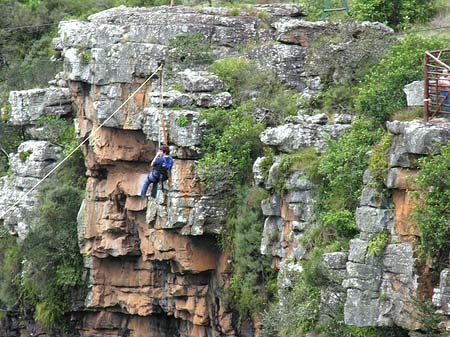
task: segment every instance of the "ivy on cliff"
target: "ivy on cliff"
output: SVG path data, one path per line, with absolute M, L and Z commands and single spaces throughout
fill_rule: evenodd
M 448 253 L 450 249 L 450 230 L 449 226 L 450 216 L 450 211 L 448 207 L 450 203 L 450 144 L 440 148 L 440 152 L 420 159 L 419 164 L 420 170 L 417 175 L 416 181 L 417 185 L 420 190 L 420 195 L 417 195 L 420 201 L 414 212 L 414 218 L 417 222 L 420 232 L 420 242 L 417 248 L 423 257 L 428 257 L 433 263 L 433 269 L 440 270 L 447 267 L 449 262 Z

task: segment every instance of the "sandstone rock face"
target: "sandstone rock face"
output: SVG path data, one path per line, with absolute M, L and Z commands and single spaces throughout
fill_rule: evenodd
M 125 101 L 162 63 L 171 51 L 170 41 L 179 34 L 201 33 L 212 46 L 211 54 L 219 58 L 239 55 L 239 46 L 263 42 L 243 55 L 264 68 L 274 71 L 280 80 L 292 88 L 318 90 L 321 85 L 318 73 L 306 70 L 307 57 L 316 36 L 338 27 L 326 24 L 305 24 L 297 19 L 305 14 L 297 5 L 276 5 L 257 5 L 234 17 L 227 8 L 205 8 L 199 10 L 182 6 L 143 8 L 118 7 L 92 15 L 86 21 L 72 20 L 59 23 L 59 38 L 54 40 L 54 46 L 64 59 L 65 71 L 51 83 L 60 87 L 11 93 L 11 122 L 29 127 L 29 133 L 40 134 L 36 121 L 43 115 L 62 115 L 70 113 L 69 107 L 72 102 L 77 110 L 77 129 L 80 140 L 85 140 L 98 125 L 106 123 L 83 147 L 88 177 L 86 196 L 78 215 L 78 239 L 84 258 L 89 291 L 78 329 L 82 337 L 101 335 L 112 337 L 168 336 L 199 337 L 239 336 L 232 311 L 223 294 L 230 276 L 229 256 L 218 248 L 217 236 L 223 231 L 227 211 L 222 194 L 202 192 L 195 162 L 202 156 L 200 149 L 204 129 L 199 108 L 231 107 L 233 99 L 221 80 L 202 65 L 168 71 L 164 76 L 166 86 L 160 87 L 161 73 L 157 75 L 122 106 Z M 266 219 L 262 252 L 273 256 L 275 268 L 290 259 L 300 260 L 306 252 L 298 243 L 306 228 L 313 223 L 312 186 L 303 172 L 295 172 L 289 178 L 283 196 L 274 195 L 263 203 Z M 21 154 L 10 156 L 14 176 L 0 178 L 0 208 L 10 206 L 11 196 L 19 195 L 52 168 L 61 150 L 47 142 L 49 137 L 41 134 L 40 141 L 22 144 Z M 327 137 L 335 138 L 347 128 L 351 118 L 343 118 L 336 124 L 330 124 L 322 115 L 309 118 L 296 117 L 289 124 L 266 130 L 260 138 L 267 144 L 287 153 L 307 147 L 322 151 Z M 147 200 L 138 196 L 157 146 L 164 141 L 166 134 L 175 162 L 171 180 L 160 186 L 156 200 Z M 35 194 L 31 194 L 20 208 L 3 219 L 13 232 L 25 230 L 27 212 L 34 206 Z M 329 268 L 341 274 L 344 257 L 335 255 L 326 258 Z M 277 164 L 275 161 L 268 179 L 259 178 L 269 189 L 275 178 Z M 299 265 L 295 263 L 286 267 L 287 273 L 300 271 Z M 279 278 L 280 283 L 290 283 L 290 276 Z M 382 27 L 369 27 L 376 32 L 384 31 Z

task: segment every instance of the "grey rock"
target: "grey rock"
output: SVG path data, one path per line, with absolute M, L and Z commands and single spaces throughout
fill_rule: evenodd
M 307 52 L 307 48 L 295 45 L 277 44 L 267 44 L 256 48 L 248 52 L 247 56 L 249 59 L 254 61 L 263 68 L 272 70 L 277 76 L 281 82 L 292 88 L 299 90 L 303 90 L 306 86 L 305 81 L 305 74 L 303 65 L 306 59 Z
M 275 183 L 279 176 L 278 167 L 279 167 L 279 163 L 275 162 L 271 167 L 269 171 L 269 172 L 265 187 L 270 190 L 271 189 L 274 187 L 274 183 Z
M 232 98 L 231 94 L 227 92 L 222 92 L 224 93 L 214 94 L 204 93 L 198 94 L 194 96 L 195 104 L 200 107 L 204 108 L 221 107 L 223 108 L 228 107 L 232 105 Z
M 17 235 L 22 239 L 25 237 L 31 222 L 31 215 L 37 203 L 39 190 L 35 190 L 25 195 L 39 180 L 38 178 L 28 177 L 20 177 L 14 175 L 8 176 L 0 177 L 0 220 L 3 220 L 3 226 L 12 234 Z M 8 213 L 4 214 L 9 208 L 10 210 Z M 17 205 L 13 207 L 13 206 L 17 201 Z
M 358 228 L 363 232 L 368 235 L 375 234 L 387 229 L 391 230 L 393 223 L 393 218 L 392 211 L 387 209 L 380 209 L 365 206 L 357 208 L 356 213 L 356 223 Z
M 62 149 L 60 146 L 53 145 L 45 141 L 35 141 L 31 140 L 23 143 L 18 147 L 18 153 L 10 156 L 10 167 L 13 174 L 22 177 L 29 177 L 42 178 L 54 168 L 56 164 L 56 161 L 61 153 Z
M 346 267 L 349 278 L 355 278 L 361 280 L 371 280 L 375 282 L 377 280 L 381 280 L 382 270 L 376 266 L 351 262 L 347 262 Z
M 311 190 L 312 188 L 312 183 L 308 178 L 304 172 L 300 171 L 296 171 L 290 176 L 286 182 L 286 189 L 289 190 L 298 190 L 302 191 Z
M 182 233 L 188 235 L 201 235 L 209 233 L 212 234 L 219 234 L 222 232 L 227 211 L 223 204 L 223 201 L 213 197 L 209 196 L 203 196 L 196 202 L 195 206 L 192 211 L 192 223 L 190 233 Z
M 302 149 L 310 147 L 314 147 L 317 152 L 323 152 L 327 141 L 330 138 L 335 139 L 347 129 L 349 125 L 334 124 L 336 125 L 321 125 L 305 123 L 297 124 L 288 123 L 277 127 L 267 129 L 261 133 L 260 138 L 264 144 L 277 147 L 280 151 L 290 153 Z
M 381 283 L 381 275 L 377 277 L 378 278 L 368 280 L 357 278 L 352 278 L 347 276 L 347 278 L 343 280 L 342 285 L 344 288 L 349 289 L 355 289 L 363 291 L 372 291 L 376 292 L 379 290 Z
M 190 95 L 174 90 L 164 91 L 162 99 L 163 107 L 188 107 L 192 105 L 193 101 L 192 97 Z M 159 108 L 161 104 L 161 92 L 152 92 L 150 99 L 151 104 Z
M 200 112 L 188 110 L 175 110 L 152 108 L 144 108 L 145 120 L 143 130 L 148 139 L 155 141 L 159 140 L 163 141 L 163 134 L 161 116 L 164 116 L 169 142 L 182 147 L 190 147 L 200 145 L 202 137 L 202 130 L 200 126 L 199 113 Z
M 198 72 L 187 69 L 183 72 L 179 73 L 181 79 L 181 83 L 184 89 L 189 92 L 209 92 L 218 90 L 222 90 L 224 88 L 224 84 L 222 80 L 218 76 L 208 72 Z
M 282 230 L 284 225 L 283 219 L 279 217 L 267 217 L 264 224 L 264 229 L 262 234 L 261 245 L 261 249 L 260 247 L 261 254 L 266 255 L 278 256 L 282 257 L 283 254 L 281 244 L 280 242 Z
M 346 269 L 346 265 L 348 258 L 349 254 L 346 252 L 336 252 L 332 253 L 329 253 L 323 254 L 322 259 L 324 262 L 325 266 L 329 269 Z
M 404 143 L 404 138 L 402 134 L 398 134 L 393 137 L 388 153 L 388 162 L 391 167 L 413 167 L 416 159 L 418 158 L 418 155 L 410 154 L 407 150 Z
M 349 114 L 336 114 L 334 117 L 334 122 L 338 124 L 351 124 L 353 120 L 354 116 Z
M 281 216 L 281 197 L 277 195 L 272 195 L 270 198 L 262 200 L 261 204 L 261 208 L 264 215 L 267 216 Z
M 285 198 L 286 202 L 291 203 L 295 203 L 312 204 L 312 192 L 310 191 L 291 191 L 286 194 Z
M 386 246 L 384 254 L 383 264 L 386 271 L 397 274 L 402 274 L 411 279 L 414 271 L 415 261 L 414 254 L 414 250 L 411 244 L 405 243 L 403 244 L 390 244 Z
M 253 173 L 253 177 L 256 185 L 262 185 L 264 182 L 264 177 L 263 172 L 260 166 L 265 157 L 258 157 L 255 161 L 252 168 Z
M 405 182 L 404 181 L 400 182 L 398 177 L 399 175 L 399 170 L 401 170 L 405 171 L 404 169 L 392 168 L 388 170 L 386 182 L 386 186 L 390 189 L 405 189 L 405 185 L 404 187 Z M 411 178 L 405 178 L 411 180 L 410 184 L 408 184 L 412 186 L 414 183 L 415 177 L 412 173 L 410 177 Z
M 351 288 L 347 290 L 347 297 L 346 302 L 344 308 L 344 320 L 346 324 L 350 325 L 361 326 L 359 327 L 368 326 L 378 326 L 378 321 L 379 311 L 378 307 L 379 299 L 373 299 L 368 297 L 365 292 L 360 290 Z
M 293 231 L 302 232 L 306 229 L 307 225 L 307 223 L 306 222 L 298 221 L 292 221 L 292 229 Z
M 14 125 L 26 125 L 33 124 L 41 117 L 46 114 L 59 116 L 60 115 L 65 115 L 71 112 L 71 96 L 68 88 L 49 87 L 45 89 L 35 89 L 19 91 L 11 91 L 9 94 L 9 102 L 11 106 L 11 110 L 9 116 L 9 122 Z
M 450 136 L 450 123 L 428 123 L 421 121 L 413 121 L 411 122 L 397 122 L 387 123 L 388 129 L 394 131 L 403 133 L 404 141 L 405 151 L 412 154 L 420 154 L 437 153 L 439 145 L 446 145 Z
M 291 203 L 289 204 L 289 208 L 291 208 L 294 215 L 298 217 L 300 221 L 307 222 L 311 222 L 313 221 L 314 213 L 314 209 L 313 205 L 312 200 L 310 202 L 306 203 L 301 203 L 295 204 L 297 203 Z
M 385 194 L 377 189 L 366 185 L 363 189 L 361 193 L 360 202 L 360 206 L 369 206 L 377 208 L 387 208 L 389 204 L 389 200 Z
M 357 238 L 350 240 L 350 248 L 348 260 L 352 262 L 361 263 L 361 264 L 366 262 L 366 257 L 367 251 L 368 241 L 362 240 L 358 238 Z
M 314 124 L 322 125 L 326 125 L 328 122 L 328 118 L 326 114 L 324 113 L 320 113 L 315 115 L 306 117 L 306 122 Z
M 414 82 L 407 84 L 403 89 L 404 93 L 406 94 L 407 104 L 409 106 L 423 106 L 424 104 L 424 81 L 414 81 Z

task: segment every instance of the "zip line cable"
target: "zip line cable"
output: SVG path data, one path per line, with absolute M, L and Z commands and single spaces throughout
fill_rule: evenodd
M 23 200 L 27 196 L 33 191 L 45 180 L 54 172 L 66 161 L 79 149 L 96 134 L 99 129 L 103 127 L 106 123 L 110 121 L 115 114 L 121 109 L 123 108 L 125 104 L 141 90 L 150 80 L 154 76 L 164 67 L 161 64 L 128 98 L 100 125 L 84 140 L 74 149 L 60 162 L 48 173 L 40 180 L 29 190 L 15 201 L 13 205 L 8 208 L 2 215 L 1 218 L 3 218 Z

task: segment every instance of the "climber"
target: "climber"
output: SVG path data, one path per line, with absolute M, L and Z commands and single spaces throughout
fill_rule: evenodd
M 450 78 L 449 74 L 448 69 L 443 69 L 442 72 L 442 76 L 438 78 L 439 97 L 441 104 L 445 104 L 446 105 L 441 105 L 440 109 L 440 113 L 441 112 L 447 113 L 450 112 Z
M 151 196 L 152 198 L 156 198 L 158 182 L 162 182 L 168 180 L 170 171 L 173 165 L 173 158 L 169 155 L 170 151 L 169 147 L 166 144 L 160 147 L 158 152 L 151 163 L 152 169 L 148 175 L 142 187 L 140 194 L 142 198 L 146 196 Z M 150 183 L 153 183 L 152 189 L 150 194 L 146 194 L 148 187 Z

